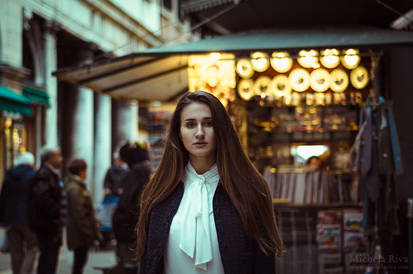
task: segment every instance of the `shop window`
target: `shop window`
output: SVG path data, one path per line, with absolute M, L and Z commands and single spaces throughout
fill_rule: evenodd
M 317 156 L 317 157 L 321 155 L 329 150 L 329 147 L 326 145 L 296 145 L 298 146 L 293 146 L 291 149 L 291 154 L 294 158 L 296 164 L 300 165 L 304 165 L 310 157 Z
M 6 170 L 12 167 L 14 159 L 21 154 L 27 151 L 27 131 L 24 123 L 14 120 L 10 118 L 6 118 L 3 120 L 3 124 L 4 132 L 3 130 L 4 146 L 4 152 L 3 156 L 4 166 Z

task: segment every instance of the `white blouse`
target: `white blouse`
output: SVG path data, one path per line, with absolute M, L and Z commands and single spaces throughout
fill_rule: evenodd
M 184 193 L 177 212 L 172 221 L 164 256 L 164 265 L 166 274 L 173 274 L 180 273 L 184 274 L 199 273 L 205 273 L 224 274 L 224 271 L 219 250 L 218 241 L 213 212 L 213 197 L 219 181 L 219 176 L 216 164 L 204 174 L 199 175 L 188 161 L 183 178 L 184 186 Z

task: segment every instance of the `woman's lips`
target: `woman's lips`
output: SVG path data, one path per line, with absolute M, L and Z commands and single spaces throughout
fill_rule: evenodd
M 195 145 L 195 146 L 199 148 L 205 147 L 208 143 L 204 142 L 198 142 L 193 144 Z

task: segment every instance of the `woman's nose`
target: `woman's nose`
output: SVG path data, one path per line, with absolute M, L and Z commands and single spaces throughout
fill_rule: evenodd
M 202 125 L 203 124 L 199 124 L 197 127 L 196 133 L 196 137 L 199 137 L 204 136 L 204 129 Z

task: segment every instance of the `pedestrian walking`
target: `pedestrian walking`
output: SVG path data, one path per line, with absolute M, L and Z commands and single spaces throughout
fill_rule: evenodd
M 72 274 L 83 274 L 83 269 L 87 262 L 88 254 L 90 248 L 96 240 L 101 240 L 98 223 L 95 217 L 93 204 L 91 196 L 86 186 L 85 181 L 87 177 L 87 164 L 85 160 L 77 158 L 70 161 L 68 165 L 68 175 L 64 183 L 67 200 L 67 217 L 66 221 L 67 227 L 67 243 L 69 250 L 73 250 L 74 254 L 74 260 L 72 268 Z
M 121 156 L 128 165 L 129 167 L 129 171 L 123 179 L 122 182 L 125 191 L 121 196 L 113 216 L 112 223 L 114 233 L 117 244 L 116 253 L 118 260 L 118 267 L 122 269 L 122 273 L 136 274 L 138 270 L 138 263 L 136 259 L 136 225 L 138 218 L 138 210 L 139 198 L 143 187 L 149 180 L 151 170 L 148 161 L 149 157 L 147 149 L 144 148 L 137 144 L 131 145 L 127 144 L 121 148 Z
M 29 226 L 27 211 L 28 206 L 27 203 L 29 188 L 29 183 L 35 173 L 33 168 L 35 160 L 33 154 L 29 152 L 26 152 L 16 158 L 13 168 L 6 172 L 3 182 L 0 197 L 0 205 L 3 215 L 1 222 L 3 226 L 7 227 L 7 237 L 11 259 L 13 274 L 24 274 L 32 273 L 37 251 L 37 247 L 36 236 L 31 230 Z
M 141 274 L 172 273 L 206 273 L 223 274 L 255 273 L 259 274 L 275 273 L 275 258 L 282 253 L 282 243 L 273 210 L 271 195 L 267 184 L 261 174 L 257 171 L 244 152 L 226 110 L 217 98 L 206 92 L 199 91 L 185 94 L 179 101 L 173 114 L 164 152 L 159 166 L 151 180 L 145 186 L 141 196 L 139 220 L 137 224 L 137 254 L 141 261 Z
M 64 224 L 66 212 L 66 203 L 65 194 L 63 188 L 63 184 L 60 178 L 60 170 L 62 163 L 62 157 L 59 148 L 44 148 L 41 154 L 41 166 L 34 176 L 30 183 L 29 191 L 28 204 L 29 221 L 31 229 L 36 233 L 40 253 L 37 271 L 38 274 L 52 274 L 56 273 L 60 247 L 62 243 L 62 232 Z

